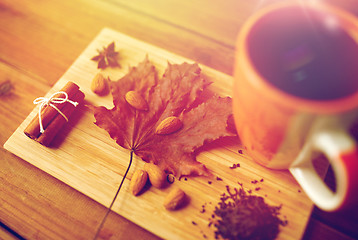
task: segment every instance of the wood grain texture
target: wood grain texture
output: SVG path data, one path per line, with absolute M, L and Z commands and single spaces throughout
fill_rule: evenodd
M 0 97 L 0 142 L 1 147 L 5 142 L 33 109 L 32 100 L 47 93 L 100 30 L 106 26 L 191 59 L 225 73 L 231 74 L 233 61 L 235 34 L 226 30 L 240 27 L 246 17 L 260 5 L 270 3 L 271 1 L 254 0 L 250 1 L 242 0 L 221 2 L 202 0 L 190 1 L 192 2 L 152 0 L 150 7 L 145 0 L 125 1 L 115 1 L 111 0 L 95 1 L 80 0 L 66 1 L 55 0 L 51 1 L 36 0 L 30 1 L 0 0 L 0 82 L 10 81 L 13 86 L 9 94 Z M 48 174 L 1 148 L 0 155 L 0 221 L 27 239 L 89 239 L 93 236 L 101 218 L 106 211 L 104 207 Z M 317 224 L 309 223 L 304 239 L 340 239 L 343 233 L 357 238 L 356 217 L 353 212 L 336 213 L 323 213 L 316 209 L 312 218 Z M 157 239 L 159 238 L 116 214 L 110 214 L 105 225 L 105 234 L 101 238 L 110 239 Z M 356 0 L 324 0 L 333 4 L 341 6 L 358 15 L 358 4 Z M 197 14 L 196 20 L 191 14 Z M 175 10 L 167 13 L 170 8 Z M 237 12 L 232 11 L 237 7 Z
M 180 186 L 190 196 L 190 204 L 181 211 L 173 212 L 166 211 L 163 206 L 164 199 L 169 189 L 159 190 L 152 188 L 139 197 L 132 196 L 129 192 L 129 181 L 134 170 L 143 167 L 143 161 L 136 158 L 130 172 L 128 180 L 125 180 L 123 189 L 114 205 L 113 210 L 133 222 L 161 237 L 168 239 L 185 239 L 202 237 L 204 230 L 209 238 L 214 239 L 214 229 L 208 227 L 208 219 L 211 215 L 215 205 L 219 200 L 221 193 L 225 192 L 225 186 L 239 187 L 237 181 L 242 182 L 247 189 L 262 188 L 256 193 L 265 197 L 269 203 L 277 206 L 283 203 L 282 216 L 288 219 L 289 224 L 282 229 L 279 239 L 297 239 L 302 236 L 313 206 L 311 202 L 304 193 L 300 192 L 300 188 L 288 171 L 274 171 L 261 167 L 244 154 L 239 154 L 238 150 L 242 148 L 236 139 L 213 144 L 209 149 L 198 154 L 197 159 L 203 163 L 224 181 L 217 181 L 205 178 L 191 178 L 187 181 L 177 181 L 173 184 Z M 105 206 L 109 205 L 128 164 L 129 151 L 120 147 L 102 130 L 93 124 L 94 119 L 91 112 L 85 107 L 78 109 L 76 117 L 60 135 L 52 148 L 47 148 L 30 139 L 24 135 L 23 130 L 38 112 L 36 107 L 4 145 L 6 149 L 79 191 Z M 93 78 L 99 70 L 90 58 L 96 54 L 96 49 L 100 49 L 114 41 L 120 52 L 120 64 L 122 68 L 107 69 L 101 72 L 112 79 L 116 79 L 127 73 L 127 66 L 135 66 L 147 56 L 162 74 L 168 62 L 173 63 L 194 62 L 190 60 L 109 29 L 104 29 L 89 45 L 68 70 L 47 94 L 48 96 L 59 90 L 69 81 L 75 82 L 86 95 L 87 104 L 102 105 L 110 107 L 112 103 L 111 95 L 100 97 L 91 92 L 90 87 Z M 212 90 L 224 96 L 231 95 L 232 81 L 231 77 L 205 66 L 201 65 L 203 75 L 213 82 Z M 207 214 L 200 214 L 201 206 L 210 202 L 214 204 L 208 206 Z M 233 170 L 229 167 L 238 162 L 242 165 L 238 170 Z M 250 181 L 263 179 L 265 182 L 254 185 Z M 193 221 L 199 224 L 194 226 Z M 207 183 L 213 181 L 212 185 Z M 300 211 L 296 212 L 298 206 Z

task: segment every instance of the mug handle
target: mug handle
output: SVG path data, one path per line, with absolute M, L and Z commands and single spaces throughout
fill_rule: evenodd
M 336 130 L 326 130 L 317 132 L 312 136 L 311 140 L 307 145 L 296 162 L 289 169 L 292 174 L 312 201 L 321 209 L 327 211 L 333 211 L 347 207 L 354 203 L 358 198 L 358 154 L 357 143 L 346 131 L 334 129 Z M 320 152 L 325 155 L 332 167 L 335 176 L 336 184 L 336 191 L 333 193 L 316 172 L 312 163 L 312 154 Z

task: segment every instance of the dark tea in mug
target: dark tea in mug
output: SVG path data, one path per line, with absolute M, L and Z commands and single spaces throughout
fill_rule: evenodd
M 291 9 L 277 10 L 268 14 L 259 20 L 251 30 L 248 37 L 248 49 L 250 58 L 258 73 L 267 81 L 279 89 L 289 94 L 302 98 L 313 100 L 333 100 L 348 96 L 354 93 L 358 90 L 358 46 L 356 42 L 349 33 L 342 27 L 340 22 L 335 16 L 317 11 L 313 9 L 302 8 L 299 12 L 296 7 Z

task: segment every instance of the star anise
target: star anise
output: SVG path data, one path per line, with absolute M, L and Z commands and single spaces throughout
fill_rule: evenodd
M 91 58 L 91 60 L 96 61 L 98 61 L 98 65 L 97 68 L 102 69 L 104 69 L 109 66 L 110 67 L 118 67 L 119 65 L 117 57 L 118 57 L 118 52 L 115 51 L 115 43 L 113 42 L 106 47 L 102 47 L 104 48 L 101 50 L 97 50 L 99 54 Z

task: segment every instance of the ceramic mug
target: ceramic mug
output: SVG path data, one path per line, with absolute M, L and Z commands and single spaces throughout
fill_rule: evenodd
M 305 2 L 283 2 L 271 5 L 254 13 L 242 27 L 237 40 L 234 73 L 233 109 L 236 127 L 241 141 L 253 159 L 264 166 L 275 169 L 288 169 L 314 203 L 323 210 L 333 211 L 358 202 L 358 150 L 356 141 L 349 133 L 348 129 L 358 117 L 358 19 L 351 14 L 335 7 L 307 1 Z M 315 156 L 322 153 L 327 157 L 334 171 L 337 189 L 333 192 L 320 178 L 313 167 L 312 160 Z

